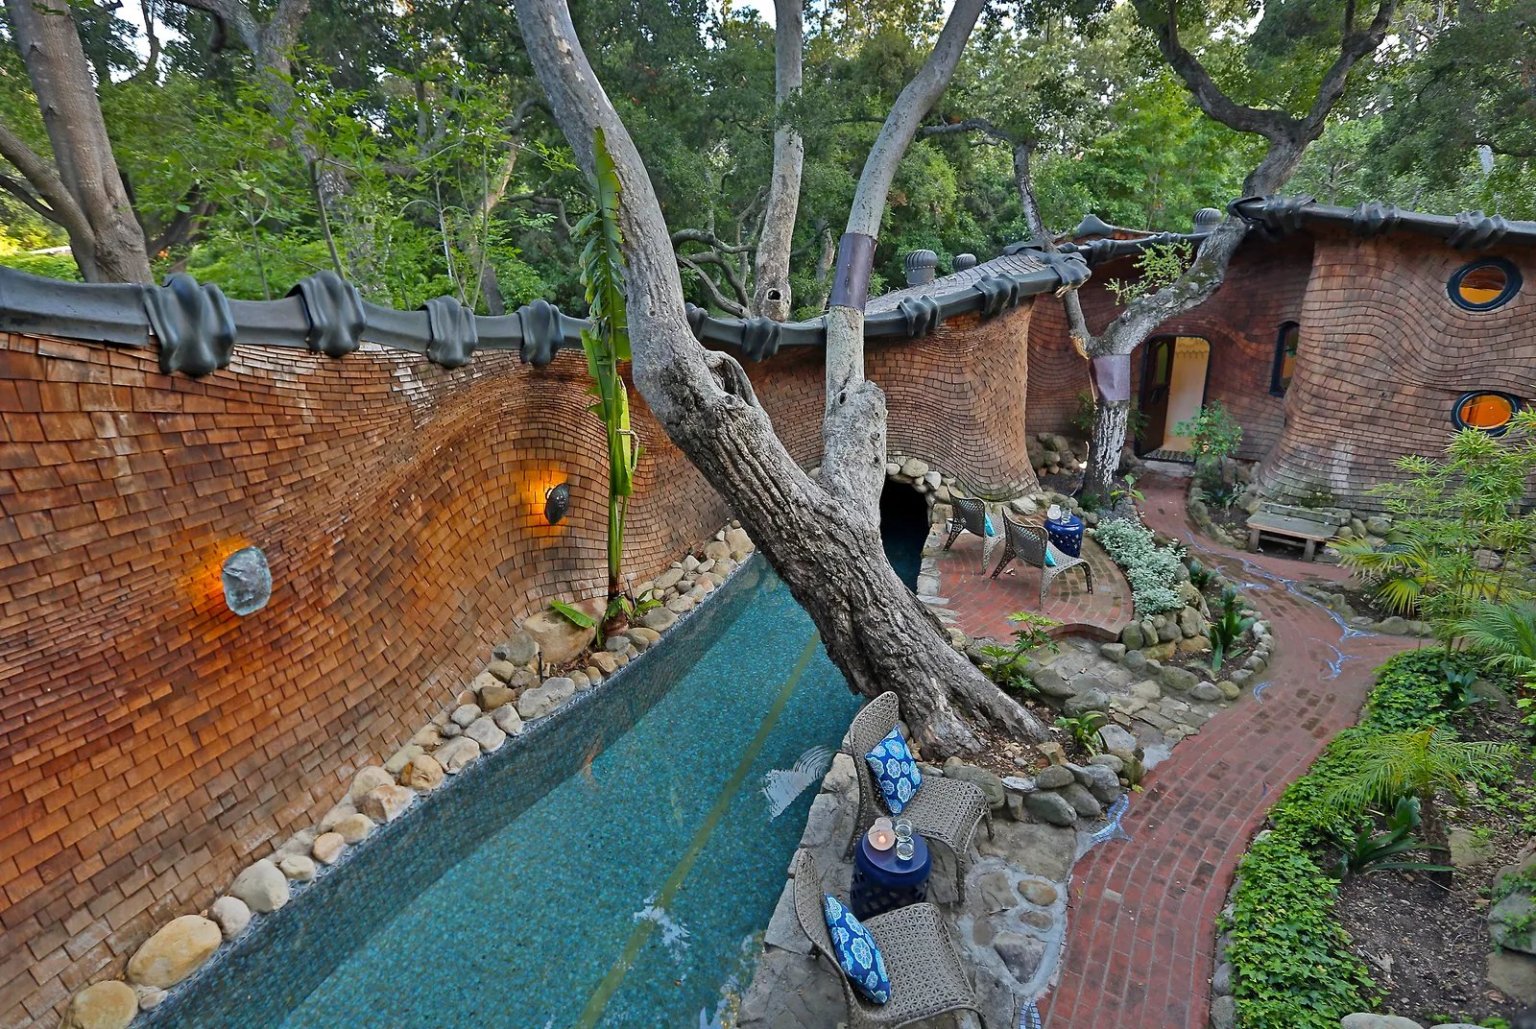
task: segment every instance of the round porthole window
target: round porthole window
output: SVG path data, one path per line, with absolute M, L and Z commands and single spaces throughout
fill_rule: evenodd
M 1518 269 L 1512 262 L 1502 258 L 1488 258 L 1469 263 L 1456 271 L 1448 282 L 1448 292 L 1451 300 L 1464 309 L 1475 311 L 1488 311 L 1504 305 L 1517 293 L 1522 283 L 1522 278 Z
M 1476 391 L 1463 394 L 1457 401 L 1453 410 L 1452 421 L 1457 429 L 1473 428 L 1498 436 L 1503 433 L 1521 406 L 1519 399 L 1506 393 L 1491 391 Z

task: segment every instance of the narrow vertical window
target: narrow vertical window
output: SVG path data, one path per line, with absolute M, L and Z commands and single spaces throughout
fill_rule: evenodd
M 1286 322 L 1281 325 L 1277 338 L 1270 390 L 1273 395 L 1282 396 L 1286 393 L 1293 377 L 1299 340 L 1299 324 L 1295 322 Z

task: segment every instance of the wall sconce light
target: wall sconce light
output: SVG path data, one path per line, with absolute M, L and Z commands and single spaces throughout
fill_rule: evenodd
M 266 556 L 260 548 L 252 546 L 240 549 L 229 556 L 223 563 L 221 575 L 226 605 L 234 614 L 244 617 L 262 609 L 269 601 L 273 584 L 269 565 Z
M 546 500 L 544 512 L 547 521 L 551 526 L 559 523 L 569 510 L 571 498 L 569 482 L 563 482 L 546 491 Z

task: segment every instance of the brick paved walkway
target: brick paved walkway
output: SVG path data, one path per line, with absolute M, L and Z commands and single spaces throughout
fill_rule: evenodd
M 1186 540 L 1233 579 L 1253 584 L 1248 593 L 1273 624 L 1277 651 L 1260 698 L 1248 695 L 1181 744 L 1148 777 L 1144 794 L 1134 795 L 1122 825 L 1132 839 L 1101 844 L 1083 858 L 1073 871 L 1065 953 L 1058 983 L 1039 1003 L 1046 1029 L 1206 1029 L 1215 925 L 1236 865 L 1280 790 L 1302 773 L 1333 734 L 1355 722 L 1376 665 L 1412 641 L 1376 635 L 1341 639 L 1342 629 L 1323 608 L 1285 588 L 1284 578 L 1344 579 L 1339 568 L 1239 553 L 1195 538 L 1184 517 L 1183 483 L 1151 481 L 1138 484 L 1145 490 L 1144 518 L 1153 527 Z
M 940 575 L 940 594 L 949 599 L 949 610 L 956 615 L 956 624 L 969 635 L 1008 640 L 1013 629 L 1006 616 L 1019 611 L 1042 613 L 1063 624 L 1052 635 L 1078 634 L 1108 640 L 1116 637 L 1131 617 L 1133 607 L 1131 589 L 1120 571 L 1097 544 L 1085 539 L 1082 553 L 1094 572 L 1095 593 L 1088 594 L 1082 571 L 1070 571 L 1055 578 L 1043 609 L 1039 604 L 1039 570 L 1016 561 L 996 580 L 989 577 L 1001 558 L 1004 545 L 1000 539 L 994 542 L 986 568 L 981 567 L 983 539 L 967 532 L 958 537 L 951 550 L 935 556 Z M 1043 514 L 1020 519 L 1038 525 L 1043 524 Z

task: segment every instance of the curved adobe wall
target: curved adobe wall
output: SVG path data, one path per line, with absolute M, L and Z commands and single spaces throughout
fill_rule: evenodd
M 1320 236 L 1304 305 L 1296 375 L 1289 393 L 1285 431 L 1259 472 L 1266 491 L 1300 497 L 1325 489 L 1342 507 L 1376 510 L 1380 503 L 1366 492 L 1372 483 L 1396 477 L 1395 461 L 1404 454 L 1441 454 L 1452 432 L 1451 408 L 1462 392 L 1480 389 L 1501 390 L 1529 400 L 1536 394 L 1536 265 L 1529 248 L 1464 254 L 1431 239 L 1404 234 L 1369 241 L 1340 235 Z M 1451 303 L 1446 281 L 1462 264 L 1481 256 L 1505 256 L 1520 267 L 1525 281 L 1519 293 L 1503 307 L 1487 312 L 1470 312 Z
M 583 357 L 568 351 L 540 373 L 505 355 L 483 355 L 456 373 L 374 347 L 337 362 L 286 350 L 239 348 L 231 368 L 200 381 L 160 375 L 154 353 L 0 334 L 0 783 L 0 1026 L 29 1025 L 125 957 L 166 918 L 201 906 L 272 839 L 303 827 L 340 794 L 354 769 L 388 755 L 413 728 L 445 706 L 515 619 L 554 596 L 595 595 L 604 590 L 605 445 L 588 405 Z M 869 373 L 888 390 L 891 447 L 992 488 L 1029 475 L 1021 432 L 1023 346 L 997 320 L 972 333 L 870 348 Z M 646 450 L 629 516 L 626 565 L 643 579 L 712 532 L 730 515 L 723 501 L 667 439 L 637 398 L 633 422 Z M 792 453 L 805 464 L 819 459 L 822 363 L 817 351 L 793 351 L 747 369 Z M 249 542 L 265 548 L 274 573 L 274 597 L 264 610 L 240 620 L 224 607 L 218 574 L 223 557 Z M 542 519 L 543 489 L 566 478 L 573 484 L 573 510 L 557 528 Z M 981 425 L 1004 427 L 973 440 Z
M 1245 429 L 1238 456 L 1254 461 L 1263 457 L 1280 437 L 1284 419 L 1284 400 L 1269 393 L 1278 328 L 1285 322 L 1299 320 L 1312 260 L 1310 239 L 1302 236 L 1274 243 L 1250 239 L 1238 253 L 1220 290 L 1204 304 L 1159 326 L 1154 335 L 1187 335 L 1203 337 L 1212 343 L 1206 398 L 1219 400 Z M 1071 420 L 1077 409 L 1077 394 L 1089 388 L 1086 366 L 1070 345 L 1064 313 L 1059 303 L 1043 298 L 1030 335 L 1030 390 L 1028 398 L 1029 433 L 1072 431 Z M 1090 329 L 1102 330 L 1121 310 L 1104 283 L 1137 276 L 1133 260 L 1123 259 L 1096 268 L 1093 279 L 1079 291 Z M 1142 347 L 1132 359 L 1133 397 L 1140 389 Z

